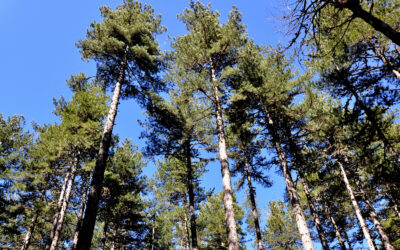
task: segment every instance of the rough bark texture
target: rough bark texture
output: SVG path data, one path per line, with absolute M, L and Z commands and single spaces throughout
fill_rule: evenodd
M 211 69 L 211 78 L 213 86 L 213 94 L 218 135 L 219 157 L 221 165 L 222 182 L 223 186 L 223 192 L 225 212 L 225 218 L 227 227 L 228 237 L 228 242 L 229 250 L 239 250 L 239 240 L 237 232 L 237 228 L 235 219 L 235 215 L 233 203 L 233 192 L 231 182 L 231 176 L 228 159 L 226 146 L 223 117 L 222 106 L 219 95 L 218 87 L 216 85 L 215 87 L 216 81 L 215 73 L 214 69 Z
M 251 206 L 251 210 L 254 222 L 255 230 L 256 234 L 257 248 L 258 250 L 262 250 L 263 248 L 262 243 L 262 239 L 259 221 L 259 217 L 255 198 L 255 190 L 252 184 L 252 178 L 251 180 L 249 165 L 247 160 L 245 157 L 245 171 L 247 179 L 248 187 L 249 191 L 249 195 Z
M 369 12 L 364 10 L 360 4 L 360 0 L 349 0 L 343 1 L 339 1 L 343 7 L 348 9 L 353 12 L 354 17 L 356 17 L 360 18 L 367 23 L 372 26 L 375 30 L 380 32 L 390 39 L 393 42 L 399 46 L 400 46 L 400 32 L 398 32 L 386 23 L 384 22 L 380 19 L 376 17 Z
M 125 70 L 127 66 L 126 55 L 121 66 L 118 79 L 115 86 L 112 99 L 100 144 L 98 155 L 93 173 L 88 199 L 86 206 L 85 215 L 83 220 L 82 227 L 79 233 L 77 245 L 77 249 L 82 250 L 90 250 L 92 238 L 97 215 L 99 201 L 101 197 L 101 193 L 103 186 L 104 174 L 110 146 L 112 138 L 112 133 L 120 97 L 121 93 L 121 88 L 122 82 L 125 76 Z
M 313 217 L 314 221 L 318 234 L 322 247 L 325 250 L 330 250 L 329 245 L 326 239 L 324 231 L 322 227 L 322 224 L 317 210 L 315 206 L 315 201 L 311 194 L 311 190 L 310 190 L 307 179 L 304 176 L 303 172 L 300 170 L 298 171 L 300 178 L 300 179 L 303 185 L 310 211 Z
M 336 162 L 338 163 L 342 176 L 342 177 L 349 195 L 354 209 L 359 222 L 368 245 L 371 250 L 375 250 L 376 248 L 375 247 L 368 228 L 366 224 L 365 220 L 362 215 L 360 207 L 359 207 L 352 189 L 348 179 L 344 168 L 342 163 L 339 161 Z
M 386 233 L 383 226 L 380 221 L 379 217 L 376 212 L 373 206 L 369 200 L 366 193 L 365 192 L 360 181 L 359 181 L 357 177 L 356 178 L 356 184 L 363 200 L 367 206 L 368 207 L 370 216 L 372 219 L 376 229 L 377 229 L 386 250 L 394 250 L 394 248 L 390 241 L 389 237 Z
M 284 177 L 289 198 L 293 209 L 293 213 L 295 214 L 297 226 L 300 234 L 303 246 L 305 250 L 314 250 L 314 248 L 309 230 L 308 229 L 303 211 L 301 207 L 298 194 L 293 182 L 287 162 L 285 153 L 282 148 L 280 140 L 274 128 L 275 124 L 269 114 L 267 113 L 268 128 L 271 134 L 272 138 L 278 157 L 280 161 L 281 167 Z
M 191 148 L 190 141 L 188 141 L 186 147 L 187 172 L 187 184 L 189 200 L 189 204 L 190 224 L 191 238 L 192 248 L 193 250 L 197 250 L 198 249 L 197 238 L 196 219 L 195 210 L 195 200 L 193 180 L 193 172 L 190 151 L 191 153 Z
M 89 183 L 91 178 L 89 177 L 86 182 L 86 183 L 83 194 L 82 195 L 80 207 L 79 212 L 77 218 L 77 223 L 73 241 L 72 248 L 74 250 L 76 250 L 76 248 L 78 240 L 79 233 L 82 225 L 85 206 L 87 198 L 87 194 L 89 186 Z
M 74 182 L 76 171 L 79 163 L 77 158 L 73 164 L 71 171 L 70 177 L 68 181 L 68 184 L 62 204 L 60 211 L 54 234 L 54 237 L 50 240 L 52 240 L 50 248 L 50 250 L 55 250 L 57 246 L 58 240 L 61 233 L 63 223 L 65 215 L 68 205 L 71 194 L 72 187 Z

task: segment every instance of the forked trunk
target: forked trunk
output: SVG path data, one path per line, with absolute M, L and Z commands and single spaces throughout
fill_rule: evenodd
M 251 210 L 253 218 L 255 229 L 256 234 L 257 248 L 258 250 L 262 250 L 263 249 L 261 232 L 259 222 L 259 218 L 255 197 L 255 190 L 252 184 L 252 179 L 250 175 L 250 171 L 248 162 L 246 156 L 245 159 L 245 172 L 247 180 L 249 192 L 249 196 L 251 205 Z
M 359 207 L 352 189 L 348 179 L 344 168 L 341 162 L 337 161 L 338 164 L 341 172 L 344 183 L 348 192 L 354 209 L 359 222 L 363 232 L 365 238 L 369 247 L 369 249 L 373 250 L 377 249 L 375 247 L 368 228 L 366 224 L 365 220 L 362 215 L 360 207 Z
M 186 151 L 187 169 L 188 173 L 187 174 L 187 181 L 189 201 L 190 226 L 191 236 L 192 249 L 196 250 L 198 249 L 197 238 L 197 234 L 195 208 L 194 186 L 193 183 L 193 172 L 190 151 L 191 153 L 191 148 L 190 141 L 188 141 L 186 147 Z
M 88 177 L 82 196 L 81 201 L 79 212 L 77 218 L 77 223 L 73 241 L 72 248 L 74 250 L 76 250 L 76 248 L 78 240 L 79 233 L 82 225 L 84 212 L 85 208 L 86 201 L 87 197 L 88 187 L 89 189 L 89 184 L 91 177 Z
M 369 200 L 366 193 L 365 192 L 360 181 L 359 180 L 357 176 L 356 179 L 356 184 L 361 194 L 363 200 L 367 206 L 369 210 L 370 217 L 371 217 L 376 229 L 377 229 L 386 250 L 394 250 L 394 248 L 390 241 L 389 237 L 386 233 L 383 226 L 380 221 L 379 217 L 376 212 L 373 206 Z
M 220 100 L 218 88 L 215 84 L 216 84 L 215 70 L 211 68 L 211 76 L 213 88 L 213 94 L 218 135 L 219 157 L 221 165 L 221 169 L 223 189 L 223 193 L 225 212 L 225 218 L 227 227 L 228 237 L 228 242 L 229 250 L 239 250 L 239 238 L 238 238 L 233 201 L 233 191 L 231 183 L 231 176 L 228 159 L 226 145 L 224 127 L 224 122 L 223 118 L 222 105 Z
M 266 113 L 267 116 L 268 128 L 272 136 L 272 138 L 278 157 L 280 161 L 281 167 L 284 177 L 289 198 L 293 209 L 293 213 L 295 214 L 297 226 L 300 234 L 303 246 L 305 250 L 313 250 L 314 248 L 312 241 L 310 232 L 309 232 L 304 214 L 300 204 L 299 197 L 291 176 L 289 168 L 287 163 L 286 156 L 283 150 L 277 133 L 274 127 L 275 125 L 272 119 L 268 113 Z
M 71 192 L 74 181 L 77 168 L 78 168 L 79 160 L 76 158 L 72 166 L 72 168 L 69 180 L 68 179 L 68 184 L 67 188 L 65 192 L 65 196 L 63 200 L 61 208 L 59 213 L 59 217 L 57 222 L 55 231 L 54 236 L 51 243 L 50 250 L 54 250 L 56 249 L 58 240 L 61 233 L 63 223 L 65 215 L 68 205 L 71 194 Z
M 83 220 L 82 227 L 79 233 L 77 245 L 77 249 L 82 250 L 89 250 L 91 246 L 91 242 L 93 237 L 93 233 L 97 215 L 99 201 L 100 199 L 103 186 L 104 175 L 109 149 L 111 144 L 113 127 L 115 122 L 115 118 L 117 114 L 117 110 L 121 93 L 122 82 L 125 76 L 125 72 L 127 65 L 127 55 L 128 47 L 126 46 L 124 59 L 122 64 L 120 70 L 117 82 L 116 82 L 111 103 L 104 128 L 100 144 L 98 155 L 93 173 L 88 199 L 86 206 L 85 215 Z

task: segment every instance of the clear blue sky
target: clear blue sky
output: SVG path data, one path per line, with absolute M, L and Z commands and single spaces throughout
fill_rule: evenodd
M 0 112 L 6 117 L 16 114 L 24 115 L 28 123 L 34 121 L 39 124 L 54 123 L 58 119 L 52 114 L 53 108 L 52 97 L 58 98 L 62 95 L 69 99 L 72 95 L 65 83 L 66 79 L 72 74 L 83 72 L 89 75 L 95 75 L 95 64 L 81 61 L 75 42 L 84 38 L 86 30 L 90 23 L 95 20 L 100 21 L 99 6 L 106 5 L 114 8 L 121 1 L 101 0 L 94 1 L 76 0 L 61 1 L 47 0 L 30 1 L 14 0 L 1 0 L 0 5 L 0 25 L 1 37 L 0 41 L 1 61 L 0 73 L 1 77 L 0 106 Z M 273 45 L 286 40 L 279 31 L 280 25 L 277 18 L 281 15 L 284 5 L 277 1 L 245 1 L 219 0 L 210 2 L 214 10 L 218 10 L 221 15 L 221 20 L 225 21 L 229 11 L 234 4 L 243 15 L 243 23 L 247 25 L 249 37 L 254 39 L 258 44 Z M 175 16 L 188 6 L 188 1 L 179 0 L 171 1 L 154 0 L 144 2 L 152 5 L 156 13 L 162 15 L 162 24 L 166 26 L 168 30 L 165 34 L 159 37 L 159 43 L 162 49 L 168 49 L 170 42 L 169 37 L 185 34 L 184 26 Z M 133 100 L 122 100 L 116 122 L 115 132 L 119 134 L 121 138 L 129 137 L 141 147 L 144 142 L 137 139 L 142 129 L 136 121 L 142 117 L 142 111 Z M 276 175 L 273 168 L 270 174 L 275 184 L 272 188 L 257 191 L 260 208 L 266 208 L 269 200 L 282 198 L 284 190 L 283 177 Z M 204 178 L 203 185 L 210 187 L 215 187 L 216 191 L 221 190 L 221 177 L 218 164 L 210 164 L 209 171 Z M 150 168 L 147 173 L 151 172 Z

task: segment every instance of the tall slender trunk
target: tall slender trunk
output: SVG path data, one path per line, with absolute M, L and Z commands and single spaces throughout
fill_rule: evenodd
M 369 210 L 370 217 L 371 217 L 376 229 L 377 229 L 379 234 L 381 237 L 381 241 L 383 242 L 385 249 L 390 250 L 394 250 L 394 248 L 390 241 L 389 237 L 386 233 L 375 210 L 373 206 L 369 200 L 361 183 L 357 176 L 356 175 L 355 181 L 363 200 L 367 206 Z
M 251 205 L 251 210 L 254 222 L 255 230 L 256 234 L 257 248 L 258 250 L 262 250 L 263 249 L 261 232 L 259 222 L 259 218 L 255 197 L 255 190 L 252 184 L 252 179 L 250 175 L 250 171 L 248 161 L 246 157 L 244 157 L 245 163 L 245 173 L 247 180 L 249 192 L 249 196 Z
M 84 191 L 82 195 L 80 207 L 79 212 L 77 218 L 77 223 L 72 246 L 72 249 L 75 250 L 77 245 L 79 233 L 82 226 L 83 218 L 85 207 L 87 196 L 87 194 L 91 177 L 91 175 L 90 175 L 87 180 L 85 186 Z
M 354 209 L 359 222 L 368 245 L 371 250 L 375 250 L 376 248 L 375 247 L 368 228 L 366 224 L 365 220 L 362 215 L 360 207 L 359 207 L 352 189 L 348 179 L 344 168 L 340 160 L 337 161 L 337 162 L 341 172 L 344 183 L 348 192 Z
M 314 248 L 311 237 L 302 208 L 301 207 L 298 194 L 293 182 L 287 162 L 285 153 L 282 148 L 280 140 L 276 131 L 274 127 L 275 126 L 274 122 L 269 114 L 270 113 L 266 113 L 268 125 L 268 130 L 270 131 L 272 138 L 278 157 L 280 161 L 281 168 L 283 173 L 289 198 L 293 209 L 293 213 L 295 214 L 297 226 L 300 234 L 303 246 L 305 250 L 313 250 Z
M 125 76 L 125 72 L 127 65 L 127 58 L 128 46 L 126 46 L 124 58 L 120 70 L 118 78 L 113 93 L 112 99 L 100 144 L 98 155 L 93 173 L 88 200 L 86 206 L 85 215 L 83 220 L 82 227 L 79 233 L 77 245 L 77 249 L 82 250 L 89 250 L 91 246 L 91 242 L 93 237 L 93 233 L 97 215 L 99 201 L 100 199 L 103 186 L 104 175 L 109 149 L 111 144 L 113 127 L 115 122 L 121 91 L 122 82 Z
M 380 19 L 376 17 L 369 12 L 364 10 L 360 4 L 360 0 L 349 0 L 345 1 L 341 1 L 344 2 L 343 7 L 344 7 L 350 10 L 353 14 L 353 16 L 360 18 L 374 28 L 375 30 L 380 32 L 390 39 L 393 42 L 399 46 L 400 46 L 400 32 L 398 32 L 386 23 Z
M 60 211 L 65 197 L 65 191 L 66 189 L 71 176 L 71 171 L 68 171 L 65 176 L 64 179 L 58 201 L 55 213 L 53 217 L 52 228 L 50 232 L 50 236 L 48 244 L 46 244 L 46 250 L 50 249 L 50 246 L 52 241 L 54 237 L 55 232 L 57 227 L 57 223 L 59 220 Z
M 239 250 L 239 240 L 237 232 L 237 227 L 235 219 L 235 215 L 233 201 L 233 191 L 231 183 L 231 174 L 230 172 L 226 146 L 224 126 L 222 107 L 219 95 L 219 91 L 216 85 L 215 69 L 213 67 L 211 70 L 211 76 L 213 88 L 213 95 L 215 108 L 215 112 L 218 135 L 219 157 L 221 165 L 222 182 L 223 186 L 223 192 L 225 212 L 225 218 L 227 227 L 228 237 L 228 242 L 229 250 Z
M 325 250 L 330 250 L 329 245 L 326 239 L 325 235 L 319 215 L 317 210 L 315 206 L 315 201 L 311 194 L 311 191 L 309 187 L 308 182 L 304 175 L 304 174 L 300 168 L 298 171 L 300 178 L 301 181 L 303 185 L 304 190 L 310 210 L 310 211 L 313 217 L 314 221 L 318 234 L 322 247 Z
M 67 188 L 65 192 L 65 196 L 59 213 L 59 217 L 57 222 L 55 231 L 54 236 L 51 243 L 50 250 L 55 250 L 57 246 L 59 236 L 60 236 L 64 219 L 66 210 L 67 210 L 68 205 L 71 194 L 72 187 L 74 182 L 75 176 L 78 166 L 79 162 L 79 158 L 76 158 L 72 166 L 71 173 L 70 177 L 68 181 L 69 181 Z
M 32 217 L 30 226 L 25 236 L 23 244 L 21 248 L 21 250 L 27 250 L 31 242 L 31 240 L 32 234 L 35 228 L 38 217 L 38 213 L 36 212 L 34 216 Z
M 342 250 L 346 250 L 346 249 L 343 238 L 342 237 L 338 226 L 335 220 L 332 215 L 331 211 L 329 207 L 330 206 L 326 204 L 326 202 L 325 201 L 323 205 L 325 212 L 326 216 L 328 216 L 331 222 L 335 232 L 335 235 L 339 242 L 340 246 Z
M 187 168 L 187 184 L 189 200 L 189 204 L 190 224 L 191 238 L 192 248 L 193 250 L 197 250 L 198 249 L 197 238 L 197 234 L 195 208 L 195 198 L 194 193 L 193 176 L 193 172 L 191 158 L 191 147 L 189 139 L 186 143 L 186 156 L 187 164 L 186 162 Z

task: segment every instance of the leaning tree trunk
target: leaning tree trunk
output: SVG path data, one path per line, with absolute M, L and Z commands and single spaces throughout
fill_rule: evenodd
M 189 204 L 190 224 L 191 238 L 192 248 L 193 250 L 197 250 L 198 248 L 197 239 L 197 235 L 195 207 L 195 197 L 194 193 L 193 176 L 193 171 L 191 159 L 191 148 L 190 141 L 186 141 L 186 149 L 187 171 L 187 184 L 189 200 Z
M 25 236 L 23 244 L 21 248 L 21 250 L 27 250 L 31 242 L 31 240 L 32 234 L 35 228 L 38 217 L 38 213 L 34 213 L 36 214 L 32 217 L 30 226 Z
M 115 122 L 121 91 L 122 82 L 125 76 L 125 72 L 127 65 L 127 56 L 128 46 L 125 47 L 125 55 L 120 70 L 117 82 L 116 82 L 111 103 L 104 128 L 100 144 L 98 155 L 93 173 L 88 199 L 86 206 L 85 215 L 83 220 L 82 227 L 79 233 L 77 245 L 77 249 L 82 250 L 89 250 L 91 246 L 91 243 L 98 210 L 98 206 L 103 186 L 104 175 L 109 149 L 111 144 L 113 127 Z
M 62 185 L 61 191 L 59 197 L 57 204 L 56 210 L 54 215 L 53 218 L 52 228 L 50 232 L 50 240 L 46 246 L 46 250 L 49 249 L 50 249 L 51 242 L 54 237 L 54 236 L 59 218 L 60 211 L 62 206 L 65 195 L 65 191 L 67 187 L 71 175 L 71 171 L 68 171 L 65 176 L 64 178 L 64 182 Z
M 367 206 L 369 210 L 370 217 L 371 217 L 376 229 L 377 229 L 379 234 L 381 237 L 381 241 L 383 242 L 385 249 L 390 250 L 394 250 L 394 248 L 390 241 L 389 237 L 386 233 L 383 226 L 380 221 L 379 217 L 376 212 L 374 208 L 368 198 L 367 195 L 364 190 L 360 181 L 356 175 L 355 181 L 358 188 L 361 194 L 361 196 L 363 200 Z
M 221 165 L 221 169 L 223 189 L 223 193 L 225 212 L 225 218 L 227 227 L 228 237 L 228 242 L 229 250 L 239 250 L 240 247 L 235 218 L 233 194 L 233 191 L 231 183 L 231 175 L 229 167 L 229 163 L 227 153 L 225 137 L 223 116 L 221 100 L 220 100 L 218 87 L 215 85 L 216 83 L 215 71 L 212 67 L 211 72 L 211 76 L 213 88 L 213 94 L 218 135 L 219 157 Z
M 258 250 L 262 250 L 263 249 L 261 232 L 260 228 L 259 219 L 255 197 L 255 190 L 252 184 L 252 179 L 250 175 L 250 171 L 248 161 L 246 157 L 244 157 L 245 161 L 245 173 L 247 180 L 248 185 L 250 202 L 252 215 L 253 217 L 256 235 L 257 247 Z
M 376 17 L 370 12 L 364 10 L 360 4 L 360 0 L 348 0 L 344 1 L 340 1 L 343 7 L 348 9 L 352 12 L 354 17 L 356 17 L 360 18 L 374 28 L 375 30 L 380 32 L 390 39 L 393 42 L 399 46 L 400 46 L 400 32 L 398 32 L 386 23 L 380 19 Z
M 368 245 L 371 250 L 375 250 L 376 248 L 375 247 L 368 228 L 366 224 L 365 220 L 362 215 L 360 207 L 359 207 L 352 189 L 348 179 L 344 168 L 341 162 L 337 161 L 338 164 L 341 172 L 344 183 L 348 192 L 354 209 L 359 222 Z
M 57 246 L 59 236 L 60 236 L 64 219 L 66 210 L 67 210 L 68 205 L 71 194 L 72 187 L 74 182 L 76 172 L 78 167 L 79 161 L 78 159 L 75 159 L 75 161 L 73 164 L 67 188 L 65 192 L 65 196 L 63 200 L 61 208 L 59 213 L 59 217 L 56 226 L 55 232 L 54 233 L 54 237 L 50 240 L 52 240 L 50 248 L 50 250 L 55 250 Z
M 338 226 L 335 220 L 332 215 L 331 211 L 329 207 L 326 203 L 326 201 L 324 201 L 323 208 L 324 206 L 325 213 L 328 217 L 331 222 L 335 232 L 335 235 L 339 242 L 340 246 L 342 250 L 346 250 L 346 249 L 343 238 L 342 237 Z
M 298 172 L 300 177 L 300 179 L 303 185 L 304 190 L 310 210 L 310 211 L 313 217 L 315 225 L 317 229 L 318 235 L 323 249 L 326 250 L 330 250 L 329 245 L 326 239 L 325 235 L 319 215 L 315 205 L 315 201 L 311 194 L 311 191 L 309 187 L 307 179 L 305 177 L 303 172 L 299 168 Z
M 308 229 L 305 217 L 300 203 L 298 194 L 292 179 L 288 166 L 285 153 L 284 152 L 279 138 L 274 126 L 275 126 L 274 122 L 269 114 L 270 113 L 266 113 L 268 125 L 268 130 L 270 131 L 272 138 L 278 157 L 280 161 L 281 167 L 284 177 L 289 198 L 293 209 L 293 213 L 295 214 L 297 226 L 300 234 L 303 246 L 305 250 L 313 250 L 314 248 L 310 233 Z
M 75 231 L 74 236 L 72 247 L 73 250 L 76 250 L 76 248 L 78 240 L 79 233 L 82 226 L 83 218 L 85 207 L 87 197 L 88 187 L 89 189 L 89 184 L 91 177 L 92 176 L 89 176 L 86 182 L 86 183 L 83 194 L 82 195 L 80 207 L 79 212 L 77 218 L 77 223 Z

